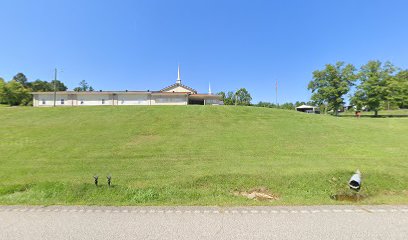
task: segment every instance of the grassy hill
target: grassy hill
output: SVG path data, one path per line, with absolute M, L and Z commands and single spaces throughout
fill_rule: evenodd
M 408 118 L 337 118 L 329 116 L 305 114 L 292 111 L 250 107 L 204 106 L 173 106 L 113 107 L 98 107 L 50 108 L 0 108 L 0 204 L 70 204 L 133 205 L 275 205 L 298 204 L 340 204 L 347 203 L 331 199 L 330 195 L 347 192 L 347 181 L 356 169 L 360 169 L 364 178 L 361 203 L 408 203 Z M 237 193 L 252 189 L 262 189 L 278 198 L 273 201 L 257 201 L 241 196 Z M 112 174 L 113 187 L 107 188 L 106 179 L 107 174 Z M 94 186 L 92 177 L 96 174 L 100 176 L 100 187 Z

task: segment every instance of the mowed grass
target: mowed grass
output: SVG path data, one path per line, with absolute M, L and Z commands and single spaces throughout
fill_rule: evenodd
M 378 113 L 379 116 L 388 116 L 399 115 L 403 116 L 404 115 L 408 116 L 408 109 L 400 109 L 396 110 L 380 110 Z M 355 113 L 354 111 L 347 111 L 339 114 L 341 115 L 339 116 L 344 116 L 353 115 L 354 117 Z M 363 111 L 362 110 L 361 115 L 374 116 L 374 112 L 372 111 L 367 111 L 369 112 Z
M 24 107 L 0 109 L 0 204 L 125 205 L 280 205 L 350 204 L 330 199 L 331 195 L 348 191 L 347 182 L 353 172 L 359 168 L 363 175 L 363 185 L 361 194 L 367 197 L 357 204 L 408 204 L 408 118 L 342 118 L 266 108 L 215 106 L 140 106 L 118 107 L 105 106 L 101 107 L 37 108 Z M 262 187 L 280 198 L 274 201 L 255 201 L 233 193 Z M 93 185 L 93 175 L 99 175 L 100 187 Z M 112 174 L 112 187 L 108 188 L 105 177 Z

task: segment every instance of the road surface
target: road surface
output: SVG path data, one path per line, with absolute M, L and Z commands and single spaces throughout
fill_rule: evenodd
M 299 207 L 241 207 L 231 208 L 209 207 L 110 207 L 52 206 L 48 207 L 32 206 L 0 206 L 0 239 L 96 239 L 100 240 L 107 239 L 237 239 L 401 239 L 408 240 L 408 206 L 321 206 Z

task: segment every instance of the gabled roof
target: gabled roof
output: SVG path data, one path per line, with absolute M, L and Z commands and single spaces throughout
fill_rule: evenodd
M 171 90 L 172 88 L 181 87 L 186 89 L 194 93 L 198 93 L 197 92 L 196 90 L 185 85 L 178 83 L 174 83 L 176 84 L 173 84 L 160 90 L 161 92 L 162 90 L 162 92 Z
M 296 109 L 300 108 L 298 109 L 311 108 L 318 108 L 314 106 L 305 105 L 301 105 L 301 106 L 296 107 Z

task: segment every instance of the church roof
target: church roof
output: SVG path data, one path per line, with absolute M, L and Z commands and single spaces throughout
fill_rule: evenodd
M 191 92 L 196 93 L 198 92 L 196 90 L 192 88 L 187 86 L 180 83 L 175 83 L 160 90 L 160 91 L 164 92 L 162 91 L 167 91 L 171 90 L 171 89 L 179 86 L 191 91 Z

